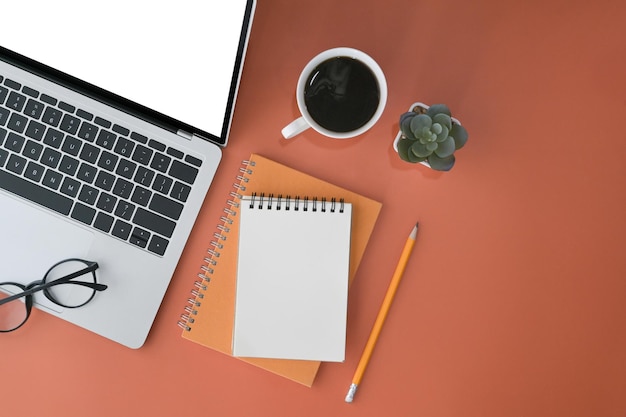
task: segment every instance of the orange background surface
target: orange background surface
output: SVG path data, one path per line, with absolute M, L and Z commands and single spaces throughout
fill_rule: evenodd
M 539 1 L 523 2 L 436 0 L 336 1 L 259 0 L 229 147 L 145 347 L 132 351 L 36 310 L 26 327 L 1 337 L 0 415 L 55 416 L 507 416 L 626 416 L 626 303 L 625 216 L 626 138 L 623 127 L 626 103 L 626 7 L 622 1 Z M 311 389 L 182 339 L 177 323 L 241 160 L 253 151 L 383 202 L 383 209 L 349 295 L 347 350 L 345 363 L 323 364 Z M 375 127 L 363 136 L 345 141 L 327 139 L 310 130 L 290 142 L 281 139 L 280 129 L 297 116 L 294 88 L 301 68 L 319 51 L 345 45 L 366 51 L 381 65 L 388 79 L 389 98 L 385 112 Z M 391 147 L 401 113 L 414 101 L 447 103 L 471 134 L 467 146 L 458 153 L 456 166 L 446 174 L 400 162 Z M 354 403 L 344 404 L 344 397 L 405 240 L 416 219 L 421 226 L 415 250 Z

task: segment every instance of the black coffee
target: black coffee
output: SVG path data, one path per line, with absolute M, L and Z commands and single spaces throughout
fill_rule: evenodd
M 380 98 L 380 91 L 375 76 L 367 66 L 358 60 L 347 57 L 334 57 L 323 62 L 314 69 L 308 79 L 305 87 L 304 98 L 307 109 L 312 118 L 322 127 L 335 132 L 347 132 L 355 130 L 366 124 L 372 117 L 376 111 Z

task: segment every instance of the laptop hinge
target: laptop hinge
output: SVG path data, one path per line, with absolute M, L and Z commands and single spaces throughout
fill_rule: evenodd
M 204 140 L 208 140 L 206 138 L 200 135 L 198 135 L 194 133 L 193 134 L 183 130 L 178 129 L 180 130 L 177 131 L 177 135 L 182 137 L 190 141 L 195 138 Z
M 190 141 L 193 139 L 193 134 L 190 133 L 183 130 L 178 130 L 177 133 L 177 135 L 182 137 Z

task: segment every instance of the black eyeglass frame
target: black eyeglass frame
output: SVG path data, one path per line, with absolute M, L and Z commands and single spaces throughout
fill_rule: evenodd
M 23 291 L 0 300 L 0 306 L 26 296 L 25 302 L 26 314 L 24 320 L 19 325 L 12 329 L 8 330 L 4 330 L 0 329 L 0 333 L 7 333 L 15 330 L 24 325 L 30 316 L 33 304 L 33 294 L 42 290 L 47 299 L 56 304 L 62 307 L 69 308 L 76 308 L 84 306 L 92 300 L 97 292 L 106 290 L 108 286 L 104 284 L 97 283 L 95 272 L 99 267 L 97 262 L 74 258 L 70 258 L 60 261 L 49 268 L 42 279 L 34 281 L 26 285 L 14 282 L 0 282 L 0 286 L 7 285 L 11 285 L 21 288 Z M 90 297 L 84 302 L 78 305 L 65 305 L 53 297 L 48 290 L 53 287 L 62 284 L 71 284 L 78 285 L 90 288 L 94 290 Z M 72 261 L 84 263 L 86 267 L 50 282 L 46 282 L 49 273 L 55 268 L 60 265 Z M 89 273 L 93 274 L 94 282 L 72 281 L 74 279 Z

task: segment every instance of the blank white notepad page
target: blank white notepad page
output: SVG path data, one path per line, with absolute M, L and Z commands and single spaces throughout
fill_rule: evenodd
M 256 198 L 251 207 L 251 197 L 244 197 L 241 202 L 236 302 L 233 336 L 233 356 L 330 361 L 343 361 L 345 356 L 346 319 L 352 206 L 347 203 L 298 200 L 272 200 Z

